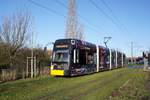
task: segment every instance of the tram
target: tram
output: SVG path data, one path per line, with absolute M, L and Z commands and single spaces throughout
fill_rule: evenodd
M 125 65 L 125 54 L 121 53 L 122 52 L 117 51 L 97 45 L 84 41 L 76 39 L 59 39 L 55 41 L 53 49 L 52 59 L 50 71 L 50 75 L 55 76 L 74 76 L 88 74 L 102 71 L 103 70 L 109 70 L 117 68 L 122 67 Z

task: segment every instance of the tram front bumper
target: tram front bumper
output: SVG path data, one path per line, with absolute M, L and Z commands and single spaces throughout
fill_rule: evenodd
M 50 75 L 55 76 L 64 76 L 64 70 L 51 70 L 50 73 Z

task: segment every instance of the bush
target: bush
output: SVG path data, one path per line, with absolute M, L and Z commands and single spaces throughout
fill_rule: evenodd
M 0 69 L 9 69 L 10 68 L 9 64 L 0 64 Z

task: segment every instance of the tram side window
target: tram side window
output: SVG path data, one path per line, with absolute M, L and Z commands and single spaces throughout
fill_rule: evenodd
M 94 62 L 95 65 L 97 62 L 97 54 L 95 52 L 93 57 L 95 58 L 93 58 Z
M 112 55 L 112 64 L 115 65 L 116 60 L 115 56 L 115 52 L 113 52 Z
M 150 54 L 148 54 L 148 65 L 150 65 Z
M 79 56 L 79 49 L 77 49 L 77 56 L 76 54 L 77 58 L 76 61 L 77 59 L 77 63 L 79 63 L 80 59 L 79 58 L 80 54 Z
M 94 62 L 93 54 L 92 53 L 88 53 L 87 60 L 87 64 L 93 64 Z
M 84 49 L 80 49 L 79 52 L 79 56 L 80 54 L 79 58 L 79 62 L 81 65 L 85 65 L 86 63 L 86 51 Z
M 110 55 L 108 51 L 106 51 L 106 56 L 105 54 L 106 59 L 105 61 L 107 65 L 108 64 L 110 63 L 109 58 L 110 60 Z
M 96 56 L 96 54 L 94 55 L 93 51 L 91 54 L 91 52 L 84 49 L 80 49 L 79 52 L 79 57 L 76 58 L 79 58 L 79 64 L 84 65 L 88 64 L 92 64 L 96 63 L 96 59 L 94 59 L 94 56 Z

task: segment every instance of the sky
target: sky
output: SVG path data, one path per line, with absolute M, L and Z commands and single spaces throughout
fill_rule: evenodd
M 131 42 L 133 42 L 133 56 L 140 56 L 142 55 L 142 51 L 150 49 L 150 38 L 149 40 L 150 32 L 150 12 L 149 14 L 150 8 L 150 0 L 76 0 L 77 16 L 78 22 L 83 25 L 85 40 L 86 41 L 104 46 L 104 37 L 112 37 L 110 41 L 108 43 L 108 47 L 119 50 L 123 52 L 128 56 L 131 56 Z M 21 11 L 30 12 L 33 19 L 32 24 L 33 22 L 32 28 L 33 26 L 34 36 L 34 45 L 38 45 L 42 47 L 43 47 L 50 42 L 54 42 L 57 39 L 64 38 L 64 34 L 66 29 L 66 18 L 68 10 L 66 7 L 68 6 L 68 0 L 0 0 L 0 25 L 1 25 L 3 17 L 6 16 L 10 16 L 14 13 Z M 43 7 L 35 5 L 29 1 L 33 1 L 43 6 Z M 52 45 L 49 45 L 49 48 L 52 48 Z M 92 3 L 93 1 L 96 5 L 96 6 Z M 55 11 L 56 13 L 52 12 L 51 10 Z M 59 3 L 57 2 L 61 2 L 61 4 Z

